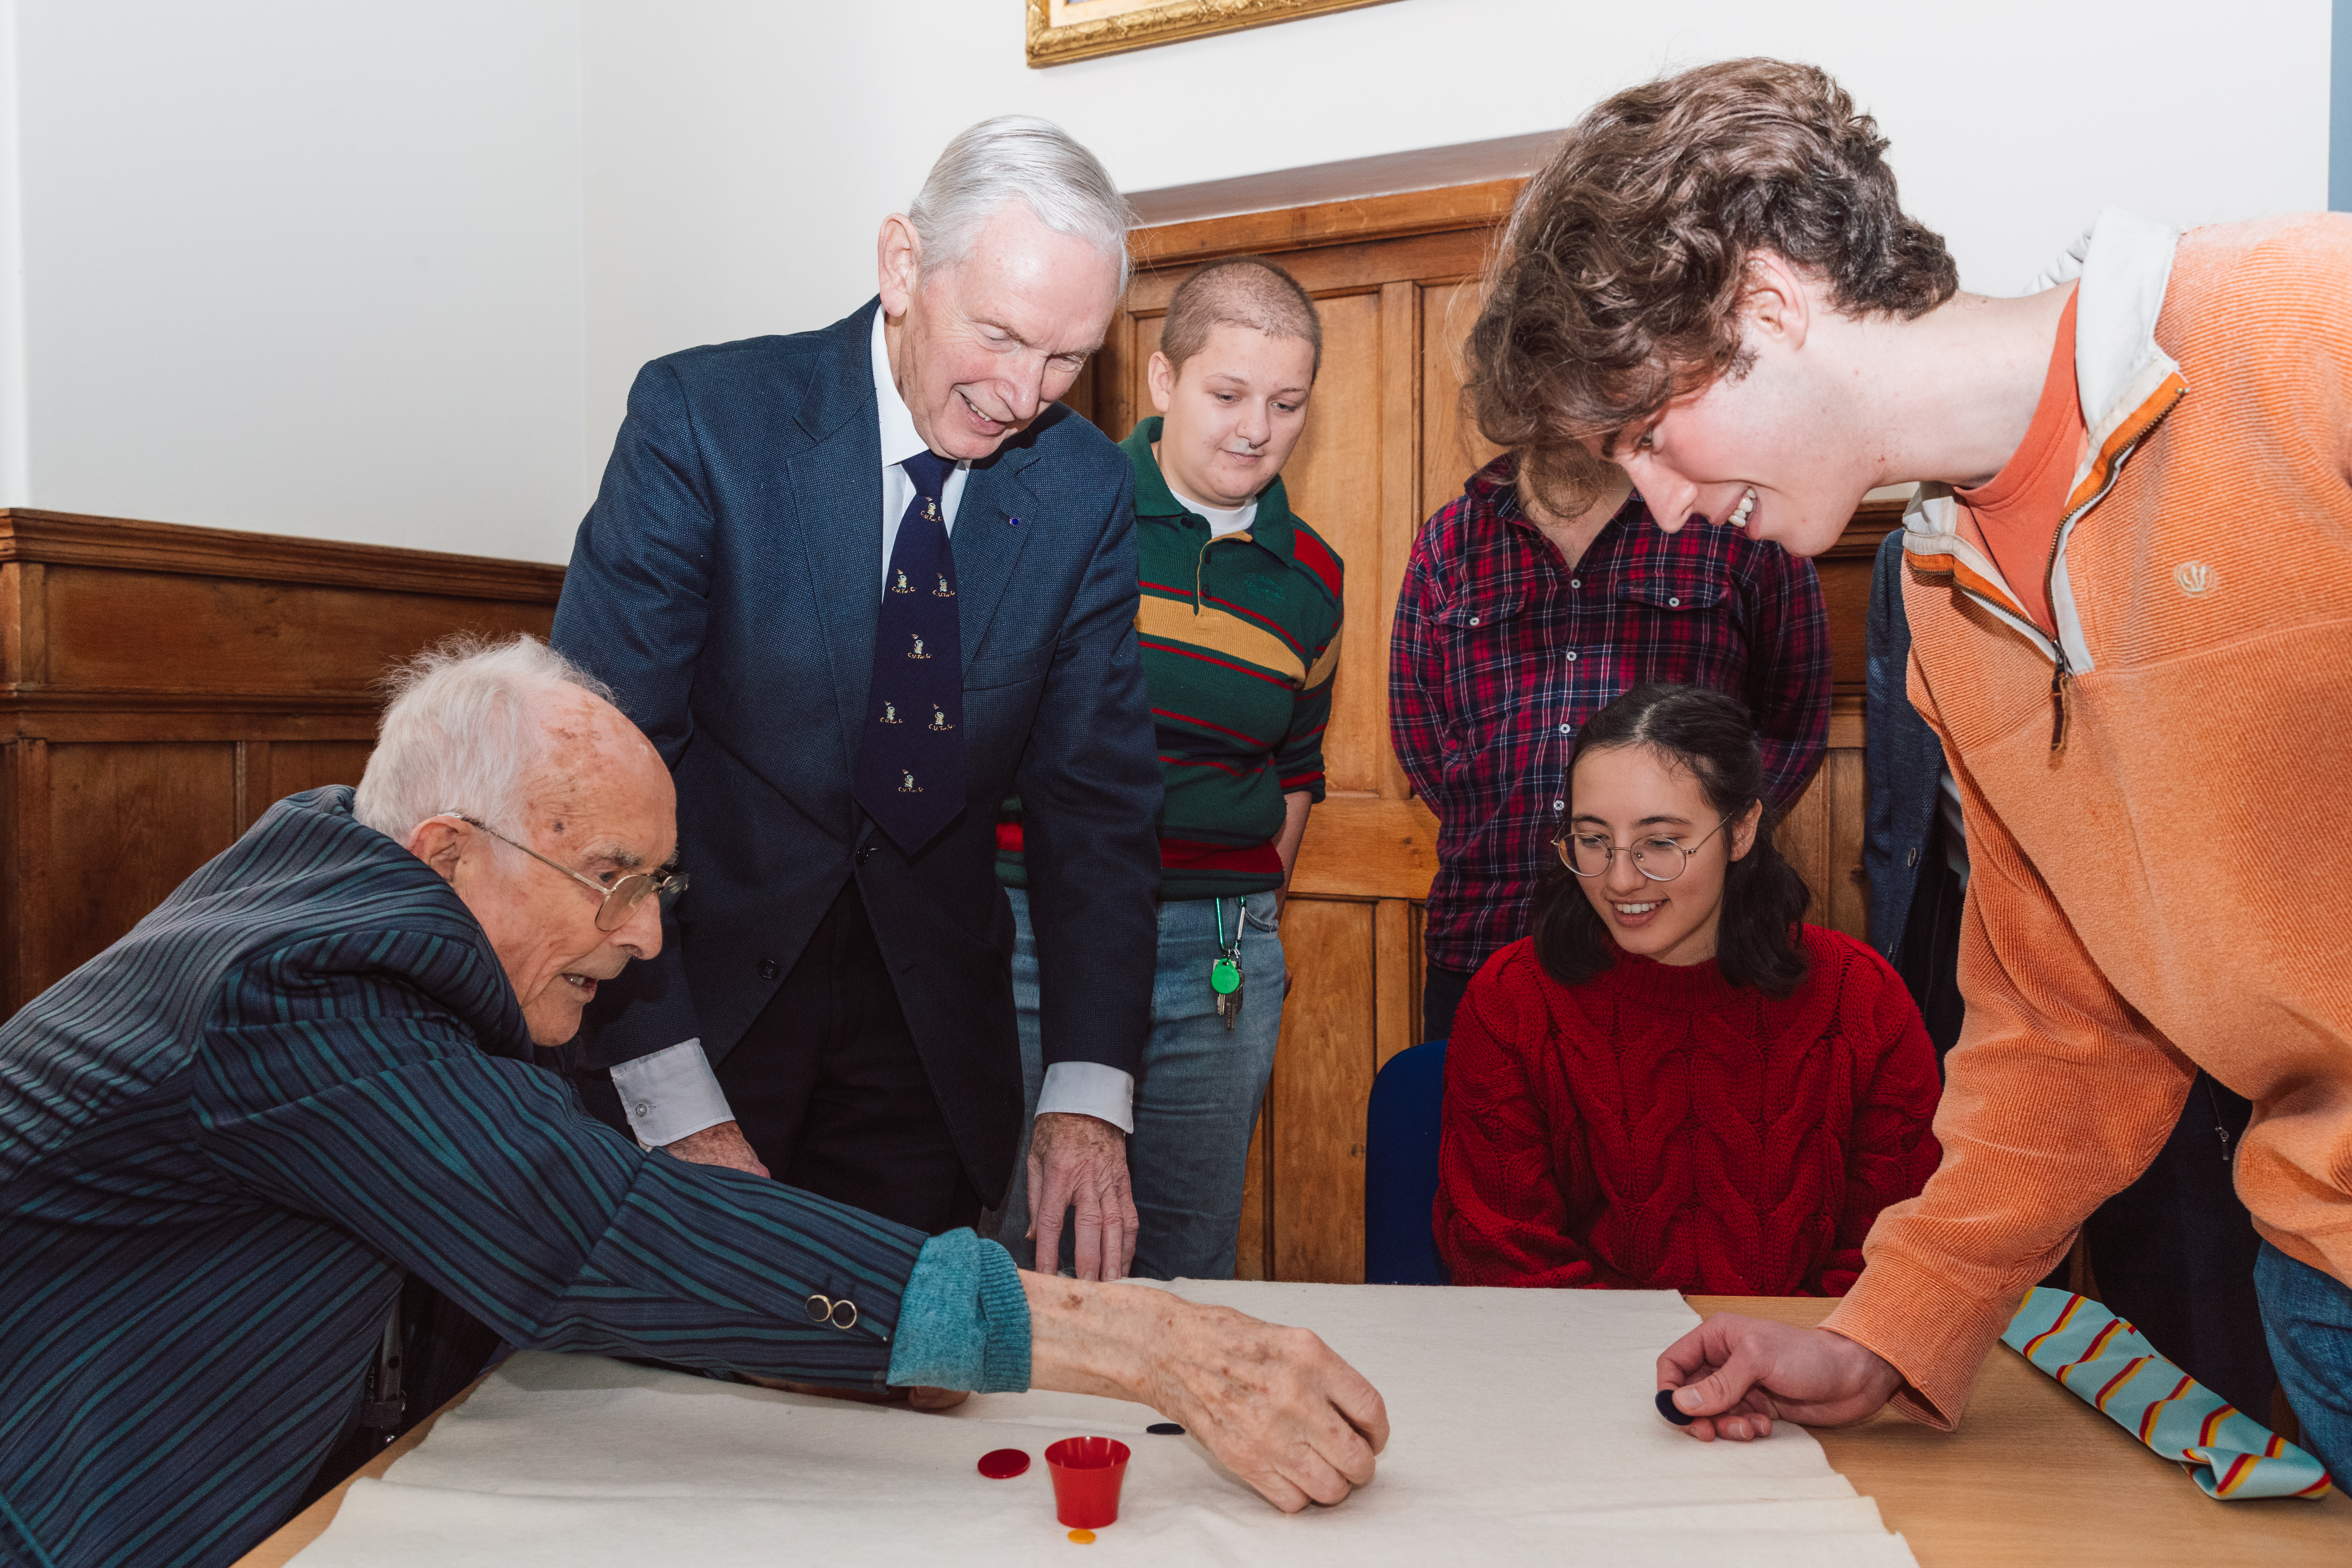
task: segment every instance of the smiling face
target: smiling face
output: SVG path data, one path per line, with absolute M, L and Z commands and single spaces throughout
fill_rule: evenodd
M 1150 360 L 1148 380 L 1155 408 L 1165 417 L 1156 456 L 1171 487 L 1195 501 L 1222 510 L 1238 509 L 1265 489 L 1280 472 L 1304 431 L 1308 395 L 1315 377 L 1315 350 L 1304 337 L 1272 335 L 1234 323 L 1220 323 L 1180 369 L 1157 351 Z
M 590 888 L 462 823 L 443 816 L 420 824 L 409 846 L 445 877 L 485 929 L 519 999 L 533 1043 L 551 1047 L 572 1039 L 600 983 L 618 975 L 631 958 L 652 958 L 662 945 L 658 900 L 646 897 L 616 931 L 596 929 L 601 900 Z M 574 687 L 544 700 L 550 763 L 530 785 L 520 842 L 594 882 L 609 885 L 627 873 L 664 867 L 676 852 L 675 796 L 668 773 L 646 739 L 610 705 Z
M 1717 830 L 1719 816 L 1696 775 L 1650 745 L 1627 745 L 1579 754 L 1572 772 L 1570 834 L 1619 847 L 1603 875 L 1576 879 L 1617 945 L 1628 952 L 1681 966 L 1703 963 L 1716 955 L 1727 868 L 1751 848 L 1761 809 L 1759 802 Z M 1656 881 L 1641 875 L 1624 847 L 1658 846 L 1649 856 L 1653 870 L 1673 858 L 1667 841 L 1690 850 L 1684 870 L 1669 881 Z
M 1066 392 L 1102 339 L 1118 298 L 1118 262 L 1084 238 L 1050 230 L 1018 199 L 1000 208 L 981 230 L 969 255 L 950 265 L 923 266 L 919 239 L 903 216 L 886 218 L 879 242 L 880 289 L 892 377 L 918 431 L 932 452 L 955 459 L 984 459 Z
M 1741 310 L 1745 365 L 1695 394 L 1675 399 L 1648 424 L 1585 445 L 1622 466 L 1662 528 L 1674 532 L 1692 519 L 1742 528 L 1752 538 L 1776 541 L 1793 555 L 1816 556 L 1834 544 L 1867 491 L 1884 481 L 1885 440 L 1873 409 L 1859 402 L 1853 348 L 1863 325 L 1829 308 L 1825 283 L 1769 255 L 1750 261 L 1750 289 Z

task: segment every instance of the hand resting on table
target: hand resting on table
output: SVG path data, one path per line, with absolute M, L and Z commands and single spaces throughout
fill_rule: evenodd
M 1221 1463 L 1287 1513 L 1312 1501 L 1334 1505 L 1370 1480 L 1390 1431 L 1384 1404 L 1371 1384 L 1308 1331 L 1263 1322 L 1232 1309 L 1200 1305 L 1150 1287 L 1097 1284 L 1024 1271 L 1032 1323 L 1032 1387 L 1123 1398 L 1146 1405 L 1183 1425 Z
M 1902 1375 L 1891 1364 L 1855 1341 L 1824 1329 L 1803 1328 L 1731 1313 L 1717 1313 L 1667 1349 L 1657 1361 L 1657 1387 L 1675 1390 L 1673 1404 L 1693 1421 L 1683 1430 L 1702 1442 L 1722 1437 L 1741 1442 L 1769 1436 L 1775 1418 L 1812 1426 L 1837 1426 L 1864 1419 L 1881 1408 L 1902 1384 Z

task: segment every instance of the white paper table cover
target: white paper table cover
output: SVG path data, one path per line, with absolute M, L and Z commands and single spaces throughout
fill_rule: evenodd
M 1118 1401 L 1054 1394 L 979 1395 L 945 1415 L 793 1395 L 589 1357 L 516 1355 L 381 1479 L 356 1482 L 330 1529 L 297 1559 L 301 1568 L 587 1568 L 676 1563 L 708 1568 L 784 1563 L 988 1565 L 1082 1551 L 1107 1563 L 1462 1564 L 1548 1561 L 1695 1568 L 1913 1564 L 1908 1547 L 1792 1425 L 1761 1444 L 1696 1444 L 1666 1426 L 1654 1409 L 1655 1354 L 1697 1320 L 1675 1294 L 1178 1281 L 1177 1293 L 1314 1330 L 1382 1390 L 1393 1428 L 1375 1481 L 1340 1506 L 1286 1517 L 1215 1464 L 1194 1439 L 1145 1435 L 1153 1412 Z M 1043 1448 L 1059 1436 L 1115 1436 L 1132 1448 L 1118 1521 L 1082 1548 L 1056 1522 Z M 1030 1471 L 1005 1482 L 977 1474 L 981 1455 L 1008 1446 L 1032 1454 Z

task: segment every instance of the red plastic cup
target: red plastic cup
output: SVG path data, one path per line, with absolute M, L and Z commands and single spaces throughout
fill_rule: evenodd
M 1066 1438 L 1045 1447 L 1045 1454 L 1055 1496 L 1058 1521 L 1075 1529 L 1094 1529 L 1113 1524 L 1118 1519 L 1119 1494 L 1130 1451 L 1123 1443 L 1098 1436 Z

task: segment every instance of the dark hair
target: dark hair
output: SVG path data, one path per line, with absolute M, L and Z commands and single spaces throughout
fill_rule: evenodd
M 1315 372 L 1319 373 L 1322 336 L 1319 312 L 1311 295 L 1286 270 L 1261 256 L 1241 255 L 1208 263 L 1190 274 L 1173 293 L 1163 320 L 1160 350 L 1177 372 L 1205 345 L 1215 326 L 1244 326 L 1272 337 L 1297 337 L 1311 345 Z
M 1716 813 L 1734 819 L 1760 799 L 1761 759 L 1748 710 L 1739 700 L 1716 690 L 1689 685 L 1643 684 L 1618 697 L 1585 724 L 1570 771 L 1585 754 L 1630 746 L 1646 746 L 1697 780 Z M 1727 867 L 1716 958 L 1726 981 L 1786 998 L 1802 983 L 1810 967 L 1798 927 L 1811 899 L 1809 888 L 1772 844 L 1770 811 L 1760 816 L 1749 853 Z M 1537 892 L 1530 928 L 1539 963 L 1561 984 L 1573 986 L 1603 973 L 1615 961 L 1605 926 L 1575 876 L 1556 862 Z
M 1825 279 L 1836 310 L 1917 318 L 1957 292 L 1958 268 L 1942 237 L 1903 213 L 1877 124 L 1821 68 L 1760 58 L 1717 63 L 1621 91 L 1588 112 L 1521 195 L 1506 232 L 1492 289 L 1465 345 L 1465 402 L 1488 441 L 1520 452 L 1593 437 L 1612 439 L 1680 396 L 1746 370 L 1742 315 L 1750 252 L 1766 248 Z

